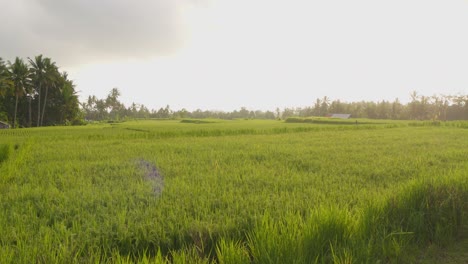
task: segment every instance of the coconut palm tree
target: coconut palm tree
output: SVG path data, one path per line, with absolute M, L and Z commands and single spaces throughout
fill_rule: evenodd
M 325 95 L 321 101 L 320 112 L 321 115 L 325 115 L 328 114 L 329 107 L 330 103 L 330 98 L 326 96 Z
M 26 95 L 28 99 L 28 127 L 31 127 L 32 125 L 32 102 L 34 95 L 34 88 L 31 81 L 31 85 L 29 85 L 26 89 Z
M 18 101 L 19 97 L 23 96 L 30 85 L 30 77 L 28 65 L 24 61 L 17 56 L 14 63 L 8 62 L 9 67 L 8 68 L 9 74 L 9 78 L 13 84 L 14 89 L 15 101 L 15 105 L 14 120 L 13 127 L 15 128 L 17 127 L 16 116 L 17 118 Z
M 50 87 L 55 87 L 59 75 L 57 65 L 56 67 L 55 62 L 52 62 L 50 58 L 44 58 L 43 55 L 37 55 L 34 59 L 28 58 L 29 62 L 31 65 L 31 70 L 33 74 L 33 81 L 38 98 L 38 113 L 37 126 L 42 126 L 45 112 L 45 108 L 47 103 L 47 95 Z M 45 88 L 45 92 L 44 97 L 42 94 L 42 88 Z M 42 105 L 42 112 L 41 109 L 41 98 L 43 98 L 44 102 Z
M 45 79 L 45 69 L 44 60 L 42 55 L 37 55 L 34 59 L 28 58 L 28 60 L 31 66 L 31 71 L 33 75 L 33 84 L 37 94 L 38 98 L 38 111 L 37 126 L 38 128 L 40 124 L 41 110 L 41 89 Z
M 1 57 L 0 58 L 0 97 L 5 96 L 9 93 L 8 92 L 12 86 L 11 80 L 9 80 L 8 75 L 8 70 L 7 66 Z
M 42 126 L 43 124 L 46 106 L 47 104 L 47 99 L 49 88 L 49 87 L 53 88 L 57 88 L 57 85 L 60 78 L 61 77 L 58 68 L 55 64 L 55 62 L 52 62 L 50 58 L 46 58 L 44 59 L 45 71 L 45 78 L 44 82 L 45 86 L 45 92 L 44 99 L 43 108 L 41 116 L 41 120 L 40 125 Z

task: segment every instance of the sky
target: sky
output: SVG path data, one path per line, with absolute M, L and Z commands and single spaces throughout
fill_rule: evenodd
M 120 100 L 128 106 L 133 102 L 143 104 L 151 110 L 170 105 L 171 109 L 194 109 L 231 111 L 243 107 L 250 109 L 273 110 L 277 108 L 311 106 L 317 98 L 327 97 L 344 101 L 393 100 L 408 101 L 410 92 L 415 91 L 423 95 L 446 94 L 468 94 L 468 0 L 282 0 L 61 0 L 0 0 L 0 57 L 11 61 L 17 56 L 25 58 L 42 54 L 50 58 L 73 79 L 82 101 L 92 94 L 104 99 L 112 88 L 117 87 L 121 92 Z

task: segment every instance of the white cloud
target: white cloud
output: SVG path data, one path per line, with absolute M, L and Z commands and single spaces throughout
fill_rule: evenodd
M 71 65 L 81 63 L 99 62 L 132 58 L 143 58 L 172 53 L 178 50 L 184 43 L 187 33 L 187 25 L 184 20 L 183 13 L 184 6 L 190 2 L 167 0 L 139 0 L 135 1 L 119 0 L 79 0 L 57 1 L 53 0 L 15 1 L 0 0 L 2 7 L 3 13 L 0 19 L 0 34 L 5 41 L 0 44 L 1 50 L 6 53 L 2 56 L 33 56 L 41 53 L 55 59 L 62 65 Z
M 468 22 L 468 1 L 404 0 L 387 1 L 363 0 L 352 1 L 340 0 L 321 1 L 299 0 L 284 1 L 268 0 L 210 0 L 204 1 L 184 0 L 93 1 L 89 0 L 57 1 L 48 0 L 14 1 L 0 0 L 5 2 L 10 17 L 0 17 L 0 36 L 7 34 L 9 41 L 0 43 L 1 56 L 31 56 L 42 53 L 53 58 L 60 65 L 70 70 L 70 76 L 75 79 L 83 95 L 93 94 L 104 96 L 113 86 L 122 89 L 123 101 L 143 103 L 151 108 L 169 104 L 175 108 L 232 109 L 242 106 L 266 109 L 281 107 L 310 105 L 316 97 L 327 96 L 348 101 L 392 99 L 398 97 L 404 101 L 412 90 L 429 95 L 436 93 L 465 93 L 468 86 L 468 37 L 465 33 Z M 11 27 L 15 20 L 23 22 Z

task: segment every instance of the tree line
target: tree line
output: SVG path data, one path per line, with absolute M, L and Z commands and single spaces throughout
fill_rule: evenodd
M 405 105 L 397 99 L 390 101 L 379 101 L 343 102 L 339 100 L 332 100 L 328 97 L 318 98 L 311 106 L 294 108 L 277 109 L 273 111 L 249 110 L 245 107 L 230 112 L 222 111 L 198 110 L 190 111 L 185 109 L 177 110 L 172 110 L 169 105 L 156 109 L 149 110 L 146 106 L 134 103 L 127 107 L 119 101 L 120 92 L 117 88 L 113 88 L 105 99 L 99 99 L 94 96 L 89 96 L 82 106 L 86 120 L 92 121 L 133 119 L 138 118 L 158 118 L 162 119 L 173 118 L 194 118 L 245 119 L 284 119 L 294 116 L 304 117 L 317 116 L 325 116 L 335 113 L 343 113 L 350 114 L 354 118 L 409 120 L 468 120 L 468 96 L 464 95 L 449 96 L 443 95 L 425 96 L 413 91 L 410 95 L 411 101 Z
M 43 126 L 65 124 L 77 124 L 81 122 L 82 118 L 82 112 L 79 106 L 79 102 L 73 81 L 69 79 L 67 72 L 61 72 L 55 62 L 51 59 L 42 55 L 38 55 L 33 58 L 27 58 L 26 62 L 23 58 L 16 57 L 13 62 L 4 60 L 0 57 L 0 120 L 6 121 L 12 124 L 13 127 L 22 127 Z
M 84 113 L 84 116 L 87 121 L 104 121 L 102 120 L 119 121 L 129 119 L 137 119 L 154 118 L 158 119 L 181 118 L 215 118 L 224 119 L 247 118 L 274 119 L 276 118 L 275 114 L 270 111 L 250 111 L 243 107 L 238 111 L 236 110 L 231 112 L 215 111 L 211 111 L 198 109 L 191 112 L 184 108 L 176 111 L 171 109 L 169 105 L 156 109 L 149 110 L 147 107 L 142 104 L 133 103 L 128 107 L 119 101 L 119 97 L 121 94 L 118 88 L 113 88 L 108 94 L 106 98 L 100 99 L 93 95 L 88 97 L 86 101 L 82 102 L 81 106 Z
M 26 60 L 16 57 L 13 62 L 0 59 L 0 121 L 7 121 L 14 127 L 24 127 L 72 124 L 83 124 L 87 121 L 94 121 L 157 118 L 163 119 L 174 118 L 264 119 L 284 119 L 294 116 L 304 117 L 317 116 L 325 116 L 335 113 L 351 114 L 353 118 L 416 120 L 468 120 L 468 95 L 435 95 L 431 96 L 419 95 L 416 91 L 410 94 L 411 102 L 404 104 L 397 99 L 393 101 L 374 101 L 345 102 L 338 100 L 332 100 L 328 97 L 318 98 L 309 106 L 304 107 L 277 109 L 273 111 L 249 110 L 245 107 L 230 112 L 222 111 L 196 110 L 190 111 L 183 109 L 174 111 L 168 106 L 150 110 L 146 106 L 134 103 L 127 107 L 119 100 L 121 93 L 117 88 L 113 88 L 105 99 L 100 99 L 95 96 L 89 96 L 85 101 L 80 103 L 73 81 L 69 79 L 67 72 L 61 72 L 53 59 L 39 55 Z
M 324 116 L 335 113 L 341 113 L 350 114 L 354 118 L 386 119 L 403 120 L 438 120 L 442 121 L 451 120 L 468 120 L 468 95 L 436 95 L 430 96 L 420 95 L 415 91 L 410 94 L 410 101 L 404 105 L 397 98 L 393 101 L 388 101 L 384 100 L 376 102 L 371 101 L 349 102 L 343 102 L 339 100 L 331 100 L 327 96 L 317 99 L 312 106 L 301 108 L 285 108 L 279 115 L 284 119 L 288 117 L 295 116 L 305 117 L 312 116 Z

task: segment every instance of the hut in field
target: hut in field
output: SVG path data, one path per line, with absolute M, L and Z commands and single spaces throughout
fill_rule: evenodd
M 9 129 L 10 127 L 10 125 L 8 123 L 0 121 L 0 129 Z
M 351 116 L 351 114 L 330 114 L 326 117 L 332 118 L 347 119 L 349 119 Z

